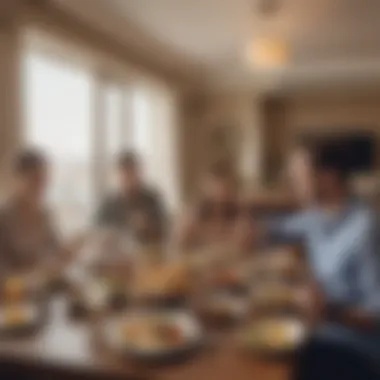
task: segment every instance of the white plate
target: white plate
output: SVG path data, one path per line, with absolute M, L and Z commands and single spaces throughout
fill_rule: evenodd
M 159 359 L 168 358 L 177 354 L 184 353 L 197 347 L 202 342 L 202 333 L 201 328 L 194 316 L 190 313 L 184 312 L 137 312 L 128 315 L 107 320 L 103 327 L 104 340 L 109 347 L 121 353 L 127 354 L 144 359 Z M 123 326 L 129 322 L 132 322 L 137 319 L 140 320 L 144 318 L 153 318 L 162 318 L 171 323 L 179 327 L 183 336 L 183 341 L 176 345 L 164 347 L 154 347 L 150 348 L 144 347 L 140 347 L 128 341 L 121 331 Z

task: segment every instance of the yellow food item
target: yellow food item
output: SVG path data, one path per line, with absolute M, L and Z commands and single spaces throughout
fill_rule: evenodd
M 128 321 L 122 328 L 122 333 L 126 341 L 130 344 L 144 349 L 158 348 L 176 345 L 182 341 L 182 334 L 180 329 L 175 325 L 161 319 L 151 317 L 153 318 L 145 318 Z
M 6 323 L 14 325 L 23 323 L 26 319 L 27 316 L 25 312 L 22 308 L 18 307 L 8 307 L 4 312 L 4 318 Z
M 21 298 L 22 297 L 25 290 L 25 285 L 23 279 L 19 277 L 10 277 L 5 281 L 4 288 L 4 293 L 5 299 L 10 300 L 17 300 Z
M 268 322 L 262 324 L 259 331 L 259 339 L 262 343 L 272 347 L 281 347 L 292 342 L 289 338 L 288 330 L 285 325 L 278 322 Z
M 168 265 L 162 265 L 143 268 L 137 275 L 135 279 L 135 289 L 138 294 L 180 294 L 185 293 L 189 290 L 190 284 L 190 280 L 188 271 L 183 265 L 175 264 L 170 264 Z
M 287 349 L 292 347 L 296 342 L 290 326 L 286 322 L 279 320 L 270 320 L 259 321 L 250 326 L 244 335 L 243 340 L 249 345 L 260 348 Z
M 292 290 L 287 287 L 281 286 L 267 286 L 258 290 L 255 297 L 259 302 L 266 303 L 281 303 L 279 304 L 290 302 L 294 299 L 294 294 Z

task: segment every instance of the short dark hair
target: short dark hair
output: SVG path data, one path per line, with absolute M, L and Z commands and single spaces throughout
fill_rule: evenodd
M 123 151 L 118 154 L 117 159 L 117 166 L 121 169 L 135 168 L 139 166 L 139 161 L 136 154 L 134 152 L 130 151 Z
M 314 152 L 313 157 L 313 166 L 316 171 L 331 171 L 335 173 L 340 179 L 344 181 L 348 179 L 351 173 L 349 164 L 350 162 L 350 158 L 346 149 L 344 149 L 338 141 L 333 141 L 333 142 L 322 144 L 317 147 Z
M 23 175 L 23 174 L 27 174 L 36 170 L 43 168 L 46 164 L 47 161 L 45 156 L 40 150 L 33 148 L 27 148 L 20 151 L 16 156 L 14 160 L 13 167 L 15 173 Z

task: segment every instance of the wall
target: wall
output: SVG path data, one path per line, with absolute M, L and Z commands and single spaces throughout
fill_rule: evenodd
M 218 158 L 229 158 L 232 162 L 239 177 L 246 187 L 261 184 L 262 166 L 262 153 L 263 139 L 261 115 L 261 101 L 255 94 L 230 92 L 217 94 L 192 94 L 183 99 L 182 109 L 183 139 L 182 144 L 183 148 L 182 155 L 185 196 L 189 199 L 197 190 L 197 184 L 206 167 Z M 227 151 L 215 151 L 212 141 L 213 131 L 221 127 L 225 127 L 229 134 Z
M 0 25 L 0 196 L 7 191 L 9 184 L 9 163 L 13 153 L 17 146 L 20 140 L 19 136 L 20 130 L 20 112 L 19 91 L 20 87 L 19 78 L 19 36 L 17 28 L 11 23 L 4 23 Z

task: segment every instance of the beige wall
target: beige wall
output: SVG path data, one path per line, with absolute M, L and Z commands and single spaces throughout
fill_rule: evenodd
M 317 134 L 329 134 L 338 132 L 363 130 L 375 132 L 379 137 L 380 143 L 380 94 L 356 95 L 349 95 L 345 94 L 332 96 L 327 93 L 323 96 L 285 98 L 269 101 L 265 111 L 265 128 L 268 143 L 266 147 L 266 159 L 274 164 L 267 169 L 272 172 L 272 178 L 278 176 L 281 166 L 287 153 L 297 137 L 306 133 Z
M 220 158 L 229 158 L 235 167 L 237 173 L 245 185 L 250 186 L 261 182 L 262 156 L 263 139 L 260 101 L 254 94 L 246 93 L 230 93 L 228 94 L 196 94 L 189 96 L 183 100 L 182 109 L 183 139 L 182 143 L 183 149 L 182 153 L 184 182 L 185 186 L 185 197 L 191 197 L 197 190 L 197 184 L 206 167 L 211 163 Z M 226 126 L 228 131 L 228 151 L 215 149 L 212 140 L 213 131 L 221 126 Z
M 19 75 L 19 39 L 18 30 L 12 25 L 4 25 L 0 30 L 0 195 L 7 190 L 9 183 L 9 162 L 14 151 L 17 147 L 20 141 L 20 131 L 21 121 L 19 88 L 20 90 Z

